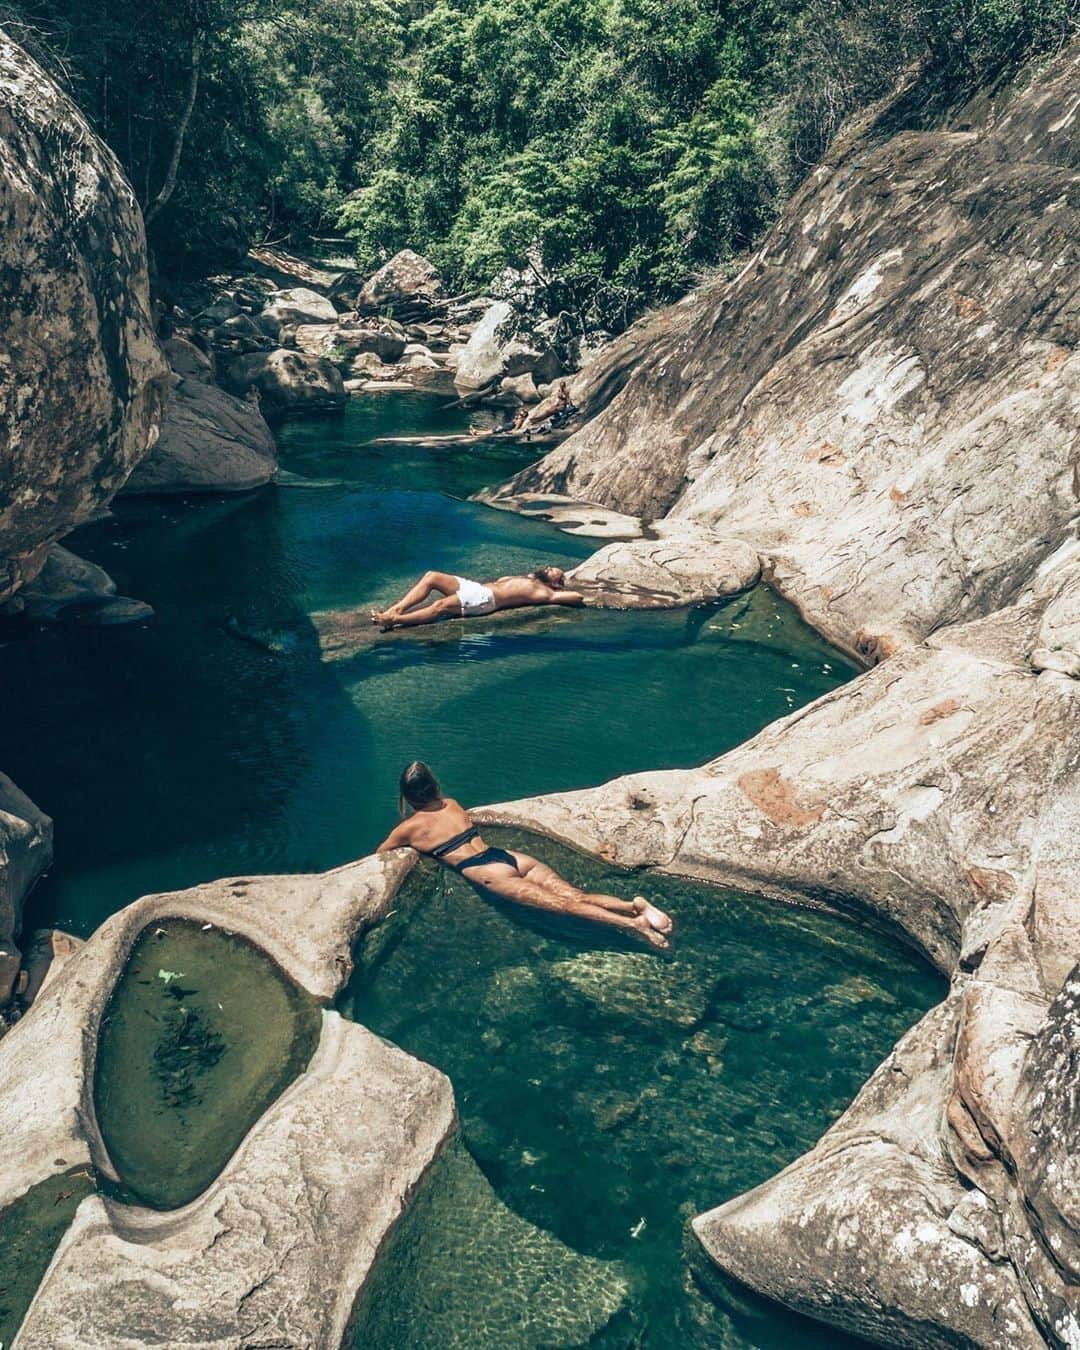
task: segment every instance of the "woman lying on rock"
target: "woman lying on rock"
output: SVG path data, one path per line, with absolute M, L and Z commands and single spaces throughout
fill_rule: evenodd
M 578 606 L 584 604 L 584 595 L 565 588 L 565 573 L 560 567 L 548 566 L 536 569 L 526 576 L 505 576 L 491 582 L 478 582 L 443 572 L 429 571 L 397 602 L 384 611 L 372 611 L 371 621 L 386 630 L 402 627 L 425 625 L 449 618 L 465 618 L 490 614 L 499 610 L 522 607 L 549 605 Z M 428 600 L 432 592 L 437 592 L 441 598 L 416 608 Z
M 401 774 L 399 803 L 403 814 L 407 805 L 412 811 L 378 847 L 379 853 L 409 846 L 457 871 L 467 880 L 517 904 L 600 923 L 634 933 L 656 947 L 666 948 L 673 923 L 670 917 L 639 896 L 628 902 L 609 895 L 582 892 L 559 876 L 552 868 L 524 853 L 487 846 L 465 810 L 454 800 L 444 796 L 429 766 L 419 761 L 411 763 Z

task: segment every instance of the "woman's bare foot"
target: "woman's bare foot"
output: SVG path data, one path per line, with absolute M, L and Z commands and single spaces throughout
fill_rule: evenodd
M 392 627 L 398 616 L 396 605 L 384 611 L 372 610 L 370 616 L 372 624 L 381 627 L 385 630 Z
M 643 916 L 656 932 L 662 934 L 670 934 L 673 928 L 673 921 L 670 916 L 651 904 L 642 896 L 634 897 L 633 903 L 639 914 Z
M 652 945 L 660 949 L 667 949 L 669 944 L 665 936 L 652 926 L 644 914 L 640 914 L 633 921 L 635 927 L 642 936 Z

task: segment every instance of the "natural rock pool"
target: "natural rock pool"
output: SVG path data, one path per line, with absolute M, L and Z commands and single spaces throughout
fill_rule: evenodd
M 197 1197 L 221 1170 L 250 1127 L 307 1064 L 319 1039 L 320 1009 L 265 954 L 244 940 L 186 920 L 172 920 L 150 926 L 138 937 L 108 1005 L 101 1029 L 95 1074 L 95 1112 L 110 1157 L 130 1198 L 156 1208 L 173 1209 Z
M 484 835 L 540 853 L 581 886 L 622 895 L 639 890 L 671 911 L 679 924 L 673 951 L 666 957 L 482 898 L 460 879 L 426 864 L 405 885 L 394 916 L 369 936 L 341 1006 L 350 1016 L 445 1071 L 454 1083 L 465 1144 L 507 1207 L 581 1254 L 611 1262 L 607 1282 L 576 1275 L 578 1294 L 560 1316 L 592 1327 L 618 1312 L 593 1344 L 622 1347 L 839 1345 L 839 1337 L 746 1297 L 716 1301 L 703 1295 L 682 1249 L 689 1217 L 767 1179 L 815 1142 L 909 1025 L 941 997 L 941 980 L 894 942 L 823 913 L 795 909 L 679 879 L 628 875 L 545 840 L 487 828 Z M 444 1203 L 432 1196 L 428 1221 L 405 1224 L 360 1312 L 356 1344 L 403 1347 L 563 1345 L 577 1341 L 532 1341 L 520 1317 L 530 1283 L 517 1270 L 511 1236 L 494 1241 L 487 1207 Z M 609 1299 L 616 1281 L 629 1287 L 626 1298 Z M 446 1166 L 460 1179 L 461 1162 Z
M 391 599 L 428 566 L 482 577 L 587 556 L 596 544 L 462 499 L 517 469 L 533 452 L 487 443 L 440 451 L 364 445 L 376 434 L 462 429 L 468 419 L 435 395 L 382 394 L 353 400 L 342 414 L 284 426 L 280 436 L 287 485 L 232 499 L 119 501 L 110 519 L 82 530 L 70 543 L 158 611 L 154 626 L 125 630 L 54 630 L 0 647 L 6 691 L 23 715 L 9 730 L 4 769 L 56 820 L 57 864 L 31 901 L 26 927 L 52 923 L 84 935 L 133 898 L 228 875 L 325 869 L 370 851 L 394 821 L 397 773 L 408 759 L 427 758 L 454 796 L 473 804 L 600 782 L 622 772 L 701 763 L 848 678 L 854 669 L 763 587 L 716 608 L 644 613 L 581 611 L 483 620 L 365 644 L 345 659 L 322 660 L 313 613 Z M 645 890 L 674 912 L 680 927 L 672 956 L 599 944 L 599 936 L 494 907 L 456 880 L 422 870 L 410 881 L 394 916 L 367 940 L 343 1010 L 448 1072 L 457 1090 L 465 1142 L 438 1165 L 357 1313 L 364 1346 L 601 1345 L 833 1346 L 838 1339 L 728 1291 L 684 1253 L 685 1219 L 768 1176 L 816 1139 L 903 1030 L 939 997 L 938 979 L 889 941 L 833 919 L 671 879 L 612 877 L 615 889 Z M 184 1202 L 210 1180 L 248 1126 L 229 1102 L 221 1135 L 175 1108 L 154 1119 L 154 1028 L 139 1002 L 174 1002 L 157 969 L 183 972 L 180 989 L 218 990 L 190 979 L 195 953 L 143 965 L 134 959 L 114 1001 L 98 1067 L 97 1098 L 110 1148 L 132 1192 L 160 1207 Z M 234 1029 L 237 1045 L 258 1040 L 276 972 L 244 972 L 247 956 L 231 950 L 225 972 L 250 1008 Z M 543 841 L 533 847 L 577 878 L 602 876 L 600 865 Z M 121 1009 L 147 1024 L 129 1035 Z M 287 1034 L 271 1045 L 279 1068 Z M 168 941 L 203 941 L 167 928 Z

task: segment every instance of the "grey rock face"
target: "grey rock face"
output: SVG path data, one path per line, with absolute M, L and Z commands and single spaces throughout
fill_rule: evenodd
M 45 624 L 76 624 L 82 626 L 110 626 L 148 621 L 154 614 L 152 607 L 144 602 L 118 595 L 115 582 L 102 568 L 79 557 L 59 545 L 52 545 L 47 551 L 45 563 L 35 578 L 24 585 L 17 598 L 24 612 L 32 621 Z
M 454 379 L 456 384 L 465 389 L 481 389 L 500 380 L 504 376 L 515 377 L 530 373 L 539 365 L 542 353 L 518 338 L 504 336 L 501 330 L 514 312 L 509 302 L 501 301 L 492 304 L 472 333 L 457 359 Z
M 130 494 L 245 491 L 269 483 L 277 468 L 275 438 L 255 402 L 235 397 L 210 382 L 191 376 L 176 378 L 168 400 L 162 432 L 156 447 L 137 468 L 123 489 Z
M 764 1185 L 697 1220 L 698 1235 L 718 1263 L 787 1305 L 887 1345 L 1070 1346 L 1077 1327 L 1076 1272 L 1080 1254 L 1080 1186 L 1075 1077 L 1079 1046 L 1077 962 L 1080 957 L 1080 683 L 1056 670 L 1037 670 L 1030 657 L 1049 610 L 1072 590 L 1080 564 L 1065 552 L 1014 605 L 972 623 L 946 628 L 698 770 L 637 774 L 594 789 L 494 807 L 478 815 L 547 831 L 624 864 L 654 866 L 871 918 L 904 935 L 954 979 L 949 999 L 914 1029 L 814 1150 Z
M 0 1008 L 4 1007 L 10 998 L 20 965 L 20 952 L 15 942 L 20 930 L 23 901 L 35 882 L 52 862 L 52 821 L 4 775 L 0 773 Z
M 1006 603 L 1075 529 L 1080 458 L 1080 368 L 1076 348 L 1078 253 L 1076 98 L 1080 61 L 1075 48 L 971 129 L 892 132 L 900 105 L 895 102 L 853 127 L 796 193 L 763 246 L 734 281 L 708 286 L 629 331 L 574 386 L 613 395 L 604 412 L 509 486 L 510 493 L 552 491 L 647 517 L 669 514 L 744 538 L 769 559 L 773 579 L 820 631 L 870 658 Z
M 333 364 L 325 359 L 279 348 L 267 353 L 260 352 L 243 356 L 229 366 L 225 379 L 228 390 L 239 396 L 254 388 L 267 406 L 281 410 L 318 408 L 339 406 L 346 399 L 341 374 Z
M 327 297 L 316 291 L 303 287 L 296 287 L 275 292 L 270 295 L 262 313 L 275 332 L 282 325 L 333 323 L 337 316 L 337 310 Z
M 325 357 L 340 366 L 347 366 L 355 356 L 365 353 L 373 353 L 384 363 L 395 363 L 405 353 L 407 341 L 404 331 L 398 324 L 382 323 L 374 326 L 341 323 L 330 325 L 302 325 L 295 330 L 296 347 L 309 355 Z
M 0 248 L 3 281 L 0 294 L 0 601 L 38 571 L 49 545 L 100 512 L 157 438 L 167 373 L 150 321 L 143 226 L 137 204 L 118 164 L 64 94 L 23 51 L 0 32 Z

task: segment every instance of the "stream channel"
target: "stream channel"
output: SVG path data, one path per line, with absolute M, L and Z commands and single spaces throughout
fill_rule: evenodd
M 67 542 L 157 611 L 153 625 L 128 629 L 54 629 L 0 646 L 5 695 L 21 714 L 2 748 L 4 769 L 56 822 L 56 864 L 29 901 L 25 929 L 54 924 L 82 936 L 136 897 L 230 875 L 323 870 L 371 851 L 395 820 L 397 775 L 409 759 L 427 759 L 452 795 L 473 804 L 595 784 L 627 771 L 696 765 L 853 676 L 855 669 L 763 586 L 719 606 L 663 612 L 565 611 L 463 623 L 361 643 L 354 653 L 323 660 L 313 613 L 392 600 L 427 567 L 483 578 L 555 561 L 569 568 L 598 544 L 466 499 L 534 458 L 529 448 L 483 441 L 452 449 L 367 445 L 374 437 L 464 430 L 471 416 L 420 392 L 354 397 L 343 412 L 285 424 L 279 431 L 285 484 L 235 498 L 129 499 Z M 450 1074 L 463 1126 L 390 1243 L 356 1312 L 356 1345 L 387 1350 L 565 1345 L 774 1347 L 855 1345 L 737 1290 L 714 1274 L 686 1234 L 687 1218 L 767 1178 L 818 1139 L 906 1028 L 941 996 L 941 980 L 898 943 L 835 918 L 665 877 L 630 878 L 544 840 L 524 843 L 594 888 L 650 895 L 675 915 L 679 932 L 669 957 L 494 904 L 425 864 L 408 881 L 393 916 L 363 944 L 341 1011 Z M 273 1085 L 304 1043 L 285 1037 L 271 1062 L 250 1065 L 251 1079 Z M 168 1180 L 140 1189 L 152 1203 L 175 1203 L 190 1192 Z M 97 1093 L 125 1112 L 122 1086 L 101 1081 Z

